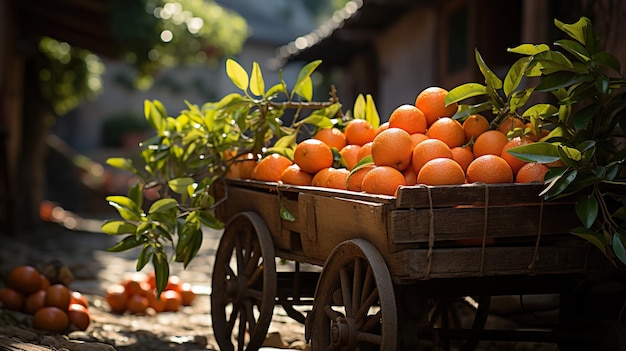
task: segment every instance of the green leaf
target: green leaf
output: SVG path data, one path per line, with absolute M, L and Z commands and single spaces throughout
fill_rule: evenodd
M 135 234 L 137 229 L 136 225 L 125 221 L 115 220 L 108 220 L 101 226 L 101 230 L 105 233 L 109 235 L 131 234 Z
M 560 158 L 557 145 L 545 142 L 537 142 L 514 147 L 507 149 L 507 152 L 516 157 L 524 161 L 530 162 L 549 163 L 559 160 Z
M 294 88 L 294 92 L 300 96 L 307 101 L 312 101 L 313 95 L 313 85 L 312 81 L 310 77 L 305 77 L 298 85 Z
M 616 256 L 622 263 L 626 265 L 626 237 L 620 233 L 616 232 L 613 236 L 612 241 L 612 247 L 614 252 Z
M 580 61 L 586 62 L 590 60 L 590 55 L 586 49 L 578 42 L 566 39 L 565 39 L 555 41 L 555 45 L 560 46 L 568 52 L 573 55 L 582 60 Z
M 301 85 L 312 85 L 310 77 L 313 72 L 322 62 L 321 60 L 315 60 L 305 65 L 299 72 L 296 81 L 294 85 L 294 92 L 304 91 Z M 300 93 L 298 93 L 301 97 Z M 307 90 L 309 89 L 304 89 Z
M 506 97 L 509 97 L 514 90 L 518 87 L 523 77 L 527 67 L 529 63 L 532 59 L 532 57 L 524 57 L 517 60 L 510 68 L 505 77 L 503 88 Z
M 587 25 L 590 25 L 590 21 L 585 17 L 581 17 L 576 23 L 572 24 L 566 24 L 556 19 L 554 21 L 556 27 L 564 32 L 572 38 L 584 45 L 586 44 L 586 37 L 585 33 Z
M 121 252 L 132 249 L 139 246 L 143 243 L 143 240 L 139 240 L 134 236 L 136 235 L 130 235 L 125 238 L 113 246 L 108 248 L 107 251 L 110 252 Z
M 589 229 L 597 219 L 599 207 L 597 200 L 593 194 L 588 195 L 584 195 L 578 198 L 575 206 L 575 210 L 579 219 L 580 219 L 583 224 L 585 228 Z
M 577 170 L 570 170 L 566 171 L 560 176 L 553 178 L 548 185 L 540 194 L 540 196 L 545 196 L 545 200 L 549 200 L 556 197 L 564 192 L 576 178 L 578 173 Z
M 169 277 L 169 266 L 166 253 L 162 249 L 155 251 L 152 259 L 152 263 L 154 268 L 157 293 L 157 297 L 163 291 L 164 291 L 167 285 Z
M 447 93 L 445 100 L 445 106 L 464 100 L 471 97 L 483 95 L 487 95 L 486 86 L 476 83 L 466 83 L 454 88 Z
M 620 73 L 621 69 L 621 64 L 619 60 L 613 55 L 607 52 L 600 52 L 592 55 L 592 61 L 593 61 L 600 65 L 610 68 L 616 72 Z
M 558 108 L 553 105 L 549 104 L 545 104 L 537 104 L 532 106 L 523 112 L 522 116 L 527 117 L 535 116 L 544 117 L 548 117 L 554 115 L 558 112 Z
M 136 171 L 133 165 L 133 163 L 131 159 L 121 158 L 122 157 L 118 157 L 116 158 L 109 158 L 106 160 L 106 164 L 116 168 L 128 171 L 135 173 Z
M 581 153 L 578 149 L 566 146 L 567 145 L 559 145 L 558 148 L 560 157 L 563 161 L 567 162 L 566 158 L 575 161 L 580 161 L 582 157 Z
M 546 51 L 538 54 L 534 56 L 532 63 L 537 67 L 531 67 L 531 71 L 532 70 L 539 68 L 542 74 L 547 75 L 555 72 L 564 71 L 576 71 L 574 65 L 565 55 L 560 52 L 556 51 Z
M 128 197 L 136 204 L 138 208 L 141 208 L 143 204 L 143 188 L 141 184 L 137 182 L 130 187 L 128 193 Z
M 121 196 L 109 196 L 105 198 L 111 206 L 115 208 L 124 219 L 131 221 L 136 221 L 140 220 L 141 216 L 141 212 L 136 203 L 127 197 Z
M 371 124 L 374 129 L 378 128 L 380 124 L 380 118 L 374 102 L 373 98 L 371 94 L 367 94 L 366 96 L 366 100 L 365 119 Z
M 591 104 L 584 108 L 583 108 L 574 114 L 572 122 L 575 131 L 579 132 L 586 129 L 592 121 L 594 116 L 601 110 L 601 106 L 595 104 Z
M 149 214 L 156 213 L 161 213 L 166 212 L 176 207 L 178 204 L 177 200 L 176 200 L 172 198 L 164 198 L 158 200 L 152 204 L 149 210 Z
M 138 257 L 136 265 L 136 270 L 139 271 L 143 269 L 151 260 L 153 255 L 153 251 L 151 246 L 146 244 L 145 244 L 142 249 Z
M 295 134 L 289 134 L 282 137 L 274 143 L 273 147 L 276 148 L 283 148 L 290 147 L 296 144 L 296 140 L 297 134 L 293 133 Z
M 518 108 L 526 104 L 526 103 L 532 94 L 534 89 L 532 88 L 528 88 L 520 91 L 516 91 L 511 95 L 510 100 L 510 108 L 511 112 L 516 112 Z
M 146 119 L 153 128 L 157 131 L 159 135 L 162 135 L 165 129 L 166 125 L 165 121 L 167 116 L 164 112 L 161 104 L 157 101 L 144 100 L 144 114 Z
M 290 221 L 292 222 L 296 220 L 294 216 L 281 204 L 280 209 L 280 217 L 284 220 Z
M 226 64 L 226 71 L 227 75 L 236 86 L 244 92 L 248 90 L 249 77 L 245 69 L 238 63 L 232 59 L 227 59 Z
M 452 119 L 463 120 L 469 116 L 476 114 L 480 114 L 482 112 L 487 111 L 491 111 L 493 106 L 489 100 L 482 103 L 475 105 L 459 105 L 457 112 L 452 116 Z
M 578 227 L 571 230 L 570 232 L 575 235 L 586 240 L 598 248 L 605 256 L 607 255 L 606 246 L 607 243 L 602 235 L 586 228 Z
M 253 62 L 253 67 L 250 79 L 250 90 L 254 95 L 261 96 L 265 95 L 265 87 L 264 82 L 259 64 L 257 62 Z
M 502 83 L 501 79 L 496 76 L 491 69 L 487 66 L 479 52 L 478 49 L 475 49 L 475 59 L 479 66 L 479 68 L 485 79 L 486 84 L 494 90 L 498 90 L 502 88 Z
M 265 94 L 265 98 L 269 98 L 282 92 L 283 93 L 287 94 L 286 88 L 284 84 L 280 83 L 278 83 L 269 88 L 268 90 Z
M 522 44 L 514 48 L 510 48 L 506 50 L 509 52 L 532 56 L 544 51 L 548 51 L 549 50 L 549 46 L 545 44 L 540 44 L 536 45 L 530 44 Z
M 365 119 L 366 109 L 366 102 L 365 97 L 361 94 L 359 94 L 356 99 L 354 104 L 353 111 L 353 115 L 355 119 Z
M 183 178 L 179 178 L 173 179 L 168 181 L 168 185 L 170 189 L 174 192 L 178 194 L 183 195 L 187 194 L 187 187 L 194 183 L 194 178 L 184 177 Z
M 217 219 L 217 218 L 207 211 L 197 211 L 198 213 L 200 222 L 204 225 L 210 228 L 215 229 L 221 229 L 224 227 L 224 223 Z
M 591 78 L 591 76 L 584 75 L 580 75 L 576 73 L 572 72 L 563 71 L 561 72 L 557 72 L 546 76 L 542 76 L 541 82 L 535 89 L 535 91 L 540 92 L 547 92 L 561 88 L 566 88 L 575 84 L 583 82 Z

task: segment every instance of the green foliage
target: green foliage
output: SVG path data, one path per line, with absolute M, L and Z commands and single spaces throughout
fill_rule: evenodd
M 137 264 L 138 270 L 151 262 L 155 269 L 159 290 L 163 290 L 169 273 L 170 258 L 187 266 L 197 253 L 202 243 L 202 226 L 219 229 L 224 225 L 215 216 L 215 208 L 223 199 L 214 199 L 211 186 L 223 177 L 238 155 L 251 152 L 257 155 L 274 152 L 292 156 L 297 137 L 303 127 L 324 128 L 340 124 L 343 120 L 339 118 L 341 106 L 333 92 L 328 102 L 308 102 L 312 92 L 311 75 L 321 62 L 315 61 L 303 67 L 290 92 L 281 75 L 280 82 L 267 90 L 258 64 L 254 63 L 250 74 L 236 61 L 229 59 L 226 63 L 226 74 L 241 92 L 226 95 L 219 101 L 207 102 L 200 106 L 190 104 L 175 117 L 170 116 L 159 101 L 144 101 L 145 119 L 157 135 L 141 143 L 140 162 L 135 162 L 131 159 L 113 158 L 106 161 L 111 166 L 131 172 L 137 177 L 137 182 L 129 190 L 127 196 L 109 196 L 106 201 L 118 211 L 121 218 L 107 221 L 101 228 L 106 234 L 124 236 L 110 251 L 118 252 L 136 248 L 140 249 Z M 282 118 L 287 110 L 295 112 L 291 125 L 283 125 Z M 146 209 L 144 198 L 149 193 L 158 199 Z M 287 219 L 293 218 L 286 209 L 281 209 L 281 217 Z
M 454 118 L 464 118 L 471 114 L 491 110 L 494 115 L 492 125 L 498 125 L 505 117 L 514 116 L 531 123 L 533 129 L 540 127 L 550 131 L 540 142 L 509 149 L 510 153 L 523 160 L 544 163 L 561 161 L 562 167 L 552 167 L 547 176 L 547 184 L 541 195 L 547 200 L 575 197 L 577 214 L 582 226 L 571 229 L 570 233 L 585 239 L 595 246 L 613 262 L 617 259 L 626 265 L 626 215 L 626 168 L 624 164 L 626 157 L 626 97 L 624 93 L 625 79 L 620 75 L 621 65 L 615 56 L 601 50 L 599 40 L 589 19 L 583 17 L 574 24 L 566 24 L 555 19 L 555 26 L 566 34 L 568 38 L 555 41 L 553 50 L 548 44 L 524 44 L 508 50 L 523 56 L 509 68 L 504 83 L 491 71 L 476 50 L 476 60 L 486 84 L 468 83 L 451 90 L 446 100 L 448 104 L 470 98 L 483 97 L 485 101 L 472 105 L 461 105 Z M 549 103 L 540 103 L 523 109 L 530 97 L 547 93 Z M 521 135 L 530 130 L 514 130 L 509 133 Z M 532 83 L 538 77 L 540 82 L 535 86 L 523 87 Z

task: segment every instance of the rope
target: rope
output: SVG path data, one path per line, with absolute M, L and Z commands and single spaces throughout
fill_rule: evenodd
M 424 273 L 424 277 L 428 279 L 432 263 L 432 256 L 434 244 L 434 238 L 435 234 L 434 229 L 434 214 L 432 196 L 430 187 L 426 186 L 427 191 L 428 195 L 429 205 L 429 238 L 428 245 L 427 262 L 426 267 Z
M 540 206 L 539 220 L 537 236 L 533 257 L 530 264 L 528 268 L 529 268 L 531 273 L 532 275 L 535 271 L 536 266 L 539 259 L 539 251 L 541 236 L 542 229 L 543 209 L 544 201 L 542 195 L 541 199 Z
M 484 275 L 484 260 L 486 247 L 486 243 L 488 223 L 488 218 L 489 196 L 489 188 L 487 184 L 484 184 L 485 193 L 484 208 L 484 217 L 483 234 L 481 251 L 480 270 L 480 276 Z

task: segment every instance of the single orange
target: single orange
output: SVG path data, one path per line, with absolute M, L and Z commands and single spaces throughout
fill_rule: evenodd
M 373 142 L 369 142 L 363 145 L 362 145 L 357 156 L 357 157 L 359 161 L 368 156 L 371 155 L 371 149 Z
M 416 98 L 415 106 L 420 109 L 426 118 L 428 126 L 432 125 L 436 120 L 442 117 L 452 117 L 456 112 L 459 104 L 455 103 L 445 106 L 445 99 L 448 93 L 448 91 L 440 87 L 432 86 L 434 87 L 429 87 L 420 92 Z
M 350 172 L 345 168 L 340 168 L 333 171 L 329 173 L 326 182 L 326 187 L 336 189 L 347 190 L 347 179 Z
M 413 105 L 403 104 L 396 108 L 391 114 L 389 118 L 389 128 L 399 128 L 405 130 L 408 134 L 419 133 L 426 133 L 427 123 L 426 118 L 420 109 Z
M 260 181 L 275 182 L 279 181 L 282 173 L 293 162 L 286 157 L 279 154 L 270 154 L 257 163 L 254 169 L 254 178 Z M 323 144 L 320 140 L 319 142 Z
M 166 285 L 165 290 L 169 290 L 180 291 L 183 283 L 182 279 L 177 275 L 169 275 L 167 284 Z
M 443 141 L 451 148 L 463 145 L 465 142 L 465 134 L 462 125 L 456 120 L 446 117 L 441 117 L 432 123 L 425 134 L 430 138 L 438 139 Z
M 367 164 L 369 165 L 364 165 L 359 168 L 351 173 L 348 177 L 347 182 L 347 189 L 352 191 L 361 192 L 362 190 L 362 182 L 365 175 L 371 170 L 376 167 L 374 164 Z
M 312 186 L 321 187 L 325 187 L 327 182 L 327 178 L 329 177 L 330 173 L 335 171 L 335 168 L 329 167 L 328 167 L 321 170 L 314 174 L 311 183 Z
M 177 312 L 181 308 L 182 304 L 182 297 L 179 291 L 171 290 L 167 290 L 162 292 L 160 299 L 163 299 L 165 302 L 164 306 L 166 307 L 164 311 L 173 312 Z
M 151 293 L 146 296 L 147 299 L 149 304 L 149 308 L 150 308 L 155 311 L 153 312 L 159 313 L 165 311 L 165 300 L 163 299 L 157 298 L 156 292 L 154 289 Z
M 473 160 L 468 167 L 466 179 L 468 183 L 472 183 L 479 182 L 488 184 L 501 183 L 511 183 L 513 180 L 513 173 L 508 163 L 499 156 L 489 154 L 480 156 Z
M 22 265 L 14 268 L 9 272 L 7 278 L 7 282 L 9 287 L 14 289 L 25 295 L 28 295 L 37 291 L 41 289 L 42 280 L 41 274 L 37 269 L 32 266 L 26 265 Z
M 417 183 L 417 174 L 414 169 L 413 167 L 406 167 L 408 168 L 401 172 L 403 173 L 407 185 L 416 185 Z
M 49 280 L 45 275 L 41 274 L 41 285 L 40 289 L 43 290 L 47 289 L 50 285 L 51 285 Z
M 362 119 L 354 119 L 347 122 L 344 132 L 348 144 L 363 145 L 368 142 L 372 141 L 376 135 L 376 131 L 371 124 L 371 123 L 366 120 Z
M 474 114 L 466 118 L 462 125 L 464 130 L 465 138 L 465 143 L 469 142 L 473 137 L 474 141 L 479 135 L 485 132 L 490 129 L 489 121 L 483 116 L 479 114 Z
M 525 125 L 523 121 L 517 117 L 509 116 L 500 123 L 497 129 L 505 134 L 506 134 L 510 131 L 512 131 L 517 128 L 525 129 Z
M 389 127 L 389 122 L 385 122 L 381 124 L 376 129 L 375 131 L 377 132 L 375 134 L 377 135 L 384 130 L 388 129 Z
M 182 305 L 185 306 L 190 306 L 195 299 L 196 295 L 192 288 L 191 284 L 187 283 L 183 283 L 181 287 L 181 291 L 180 292 L 182 300 Z
M 549 167 L 543 164 L 534 162 L 530 162 L 523 165 L 518 171 L 516 175 L 515 182 L 518 183 L 544 182 L 546 173 L 549 171 Z
M 82 305 L 87 308 L 89 307 L 88 301 L 84 295 L 77 291 L 71 291 L 70 296 L 70 304 L 78 304 Z
M 106 292 L 106 300 L 112 313 L 116 313 L 121 314 L 126 310 L 126 306 L 128 298 L 125 291 L 125 287 L 120 284 L 113 284 L 108 286 Z
M 430 160 L 441 157 L 453 159 L 452 153 L 450 149 L 447 144 L 442 141 L 438 139 L 428 139 L 417 144 L 413 150 L 412 161 L 412 165 L 417 175 L 424 164 Z
M 226 161 L 227 167 L 226 177 L 230 178 L 251 179 L 251 174 L 258 161 L 258 159 L 255 154 L 251 153 L 245 153 Z
M 87 308 L 80 304 L 70 304 L 67 314 L 69 319 L 70 324 L 78 330 L 83 331 L 87 329 L 90 324 L 91 319 Z
M 48 331 L 58 333 L 63 333 L 68 329 L 69 325 L 69 318 L 66 312 L 60 308 L 56 307 L 48 306 L 50 307 L 44 307 L 38 310 L 35 314 L 33 318 L 33 326 L 35 329 Z
M 27 296 L 24 303 L 24 311 L 29 314 L 34 314 L 38 310 L 45 307 L 45 298 L 46 290 L 40 290 Z
M 313 178 L 311 174 L 303 171 L 300 168 L 297 164 L 292 164 L 283 171 L 280 178 L 280 182 L 285 184 L 296 185 L 301 185 L 305 186 L 307 185 L 311 185 L 312 178 Z
M 450 185 L 465 184 L 465 173 L 460 165 L 452 159 L 446 158 L 435 158 L 425 163 L 418 174 L 417 179 L 417 184 L 436 185 Z
M 25 299 L 26 299 L 24 295 L 18 291 L 12 288 L 2 288 L 0 291 L 0 302 L 5 309 L 10 310 L 21 311 L 25 303 Z
M 342 158 L 343 163 L 348 170 L 352 170 L 356 164 L 359 160 L 358 156 L 362 146 L 351 144 L 353 145 L 347 145 L 343 148 L 339 152 Z
M 413 148 L 419 143 L 425 140 L 429 137 L 422 133 L 413 133 L 415 134 L 411 134 L 412 144 L 412 148 Z
M 511 148 L 519 146 L 526 145 L 534 142 L 526 137 L 515 137 L 507 142 L 503 147 L 500 156 L 508 163 L 512 170 L 514 175 L 517 174 L 518 170 L 527 162 L 520 159 L 514 156 L 507 151 Z
M 132 295 L 127 298 L 126 304 L 126 310 L 133 314 L 144 314 L 149 306 L 150 306 L 148 298 L 144 296 L 138 295 Z
M 504 146 L 508 141 L 506 134 L 501 132 L 497 130 L 490 130 L 481 134 L 476 138 L 472 147 L 473 152 L 475 157 L 489 154 L 494 155 L 500 155 Z
M 44 301 L 45 306 L 50 307 L 57 307 L 64 311 L 66 311 L 70 304 L 71 296 L 70 290 L 66 286 L 62 284 L 53 284 L 47 288 Z
M 407 185 L 403 174 L 398 170 L 389 166 L 377 166 L 368 172 L 367 172 L 363 178 L 361 186 L 363 191 L 367 193 L 395 196 L 396 193 L 399 186 Z
M 296 147 L 294 151 L 294 162 L 305 172 L 313 174 L 324 168 L 331 167 L 334 161 L 333 153 L 328 145 L 321 141 L 316 139 L 307 139 L 300 142 Z
M 474 160 L 474 157 L 471 146 L 458 146 L 460 147 L 455 147 L 451 149 L 452 154 L 452 158 L 460 165 L 465 173 L 470 163 Z
M 340 150 L 347 145 L 346 137 L 344 133 L 336 127 L 326 128 L 320 130 L 314 134 L 313 138 L 321 141 L 325 143 L 330 147 L 334 147 L 338 150 Z
M 390 166 L 400 171 L 402 171 L 408 167 L 411 163 L 412 151 L 413 153 L 412 146 L 413 143 L 409 133 L 402 129 L 390 127 L 376 136 L 373 142 L 371 151 L 374 163 L 378 166 Z

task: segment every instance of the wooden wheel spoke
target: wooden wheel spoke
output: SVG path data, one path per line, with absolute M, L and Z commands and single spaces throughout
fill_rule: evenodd
M 225 266 L 226 276 L 230 276 L 231 279 L 234 279 L 237 275 L 234 271 L 230 265 L 231 264 L 226 264 Z
M 258 290 L 249 288 L 246 291 L 246 296 L 250 298 L 256 299 L 261 301 L 263 297 L 263 291 Z
M 237 317 L 239 313 L 239 308 L 235 305 L 237 304 L 233 304 L 233 309 L 227 321 L 226 326 L 226 330 L 228 333 L 228 335 L 232 334 L 233 328 L 234 330 L 234 325 L 237 319 Z
M 330 305 L 325 305 L 323 309 L 325 314 L 329 320 L 334 321 L 338 318 L 343 317 L 344 317 L 342 313 L 339 312 L 332 309 Z
M 252 286 L 260 279 L 262 279 L 263 273 L 263 265 L 260 265 L 255 267 L 257 268 L 245 276 L 249 277 L 248 278 L 248 282 L 247 283 L 248 287 Z
M 370 316 L 360 329 L 364 331 L 368 331 L 371 330 L 380 324 L 380 321 L 382 317 L 382 313 L 383 312 L 379 311 L 374 315 Z
M 244 301 L 245 311 L 246 317 L 250 327 L 247 329 L 251 331 L 251 332 L 255 330 L 256 326 L 256 319 L 254 315 L 254 305 L 251 300 L 247 299 Z
M 382 336 L 379 334 L 370 333 L 362 332 L 358 332 L 357 335 L 357 340 L 361 342 L 365 342 L 370 344 L 379 345 L 382 343 Z
M 251 276 L 254 271 L 259 265 L 260 261 L 262 258 L 260 250 L 260 248 L 257 248 L 250 253 L 252 254 L 248 256 L 244 272 L 246 276 Z
M 355 314 L 355 318 L 359 319 L 365 317 L 368 312 L 370 307 L 377 301 L 379 296 L 378 291 L 379 290 L 375 290 L 371 292 L 371 293 L 365 300 L 358 310 L 359 311 Z
M 361 294 L 361 301 L 362 301 L 366 300 L 368 292 L 372 290 L 375 283 L 374 276 L 373 272 L 370 266 L 368 265 L 364 280 L 363 282 Z
M 352 295 L 351 290 L 351 281 L 348 270 L 344 265 L 340 270 L 341 294 L 342 292 L 342 302 L 346 309 L 346 313 L 347 317 L 352 315 L 352 306 L 351 299 Z
M 239 340 L 243 340 L 244 337 L 246 333 L 247 319 L 247 315 L 245 312 L 239 314 L 239 337 L 238 335 Z M 242 351 L 244 350 L 244 346 L 245 346 L 243 342 L 242 342 L 238 344 L 238 349 Z
M 363 278 L 363 268 L 366 263 L 361 258 L 356 258 L 354 266 L 354 271 L 352 287 L 352 306 L 351 311 L 358 311 L 360 305 L 362 300 L 361 298 Z

